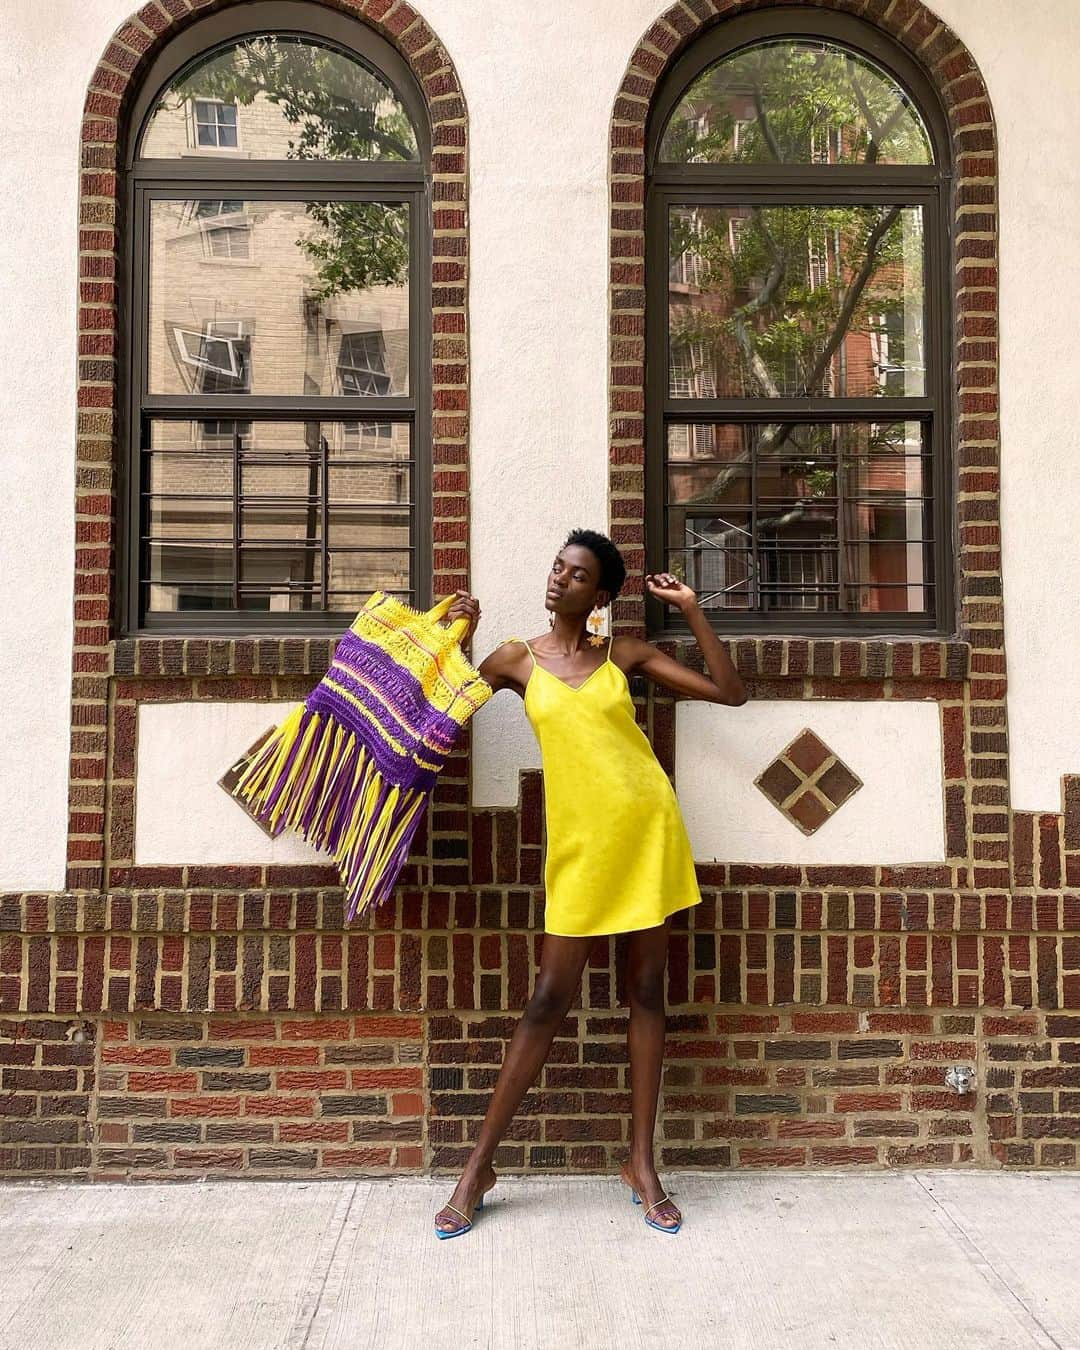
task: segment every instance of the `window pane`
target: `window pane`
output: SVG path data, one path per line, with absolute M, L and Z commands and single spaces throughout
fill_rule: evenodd
M 933 608 L 931 476 L 927 449 L 920 422 L 874 423 L 672 424 L 668 430 L 665 509 L 668 522 L 668 566 L 698 592 L 701 606 L 717 610 L 929 613 Z
M 239 608 L 243 610 L 302 612 L 319 611 L 322 607 L 321 553 L 317 546 L 288 545 L 284 541 L 260 548 L 241 548 L 239 552 L 240 579 L 239 594 Z
M 343 201 L 224 200 L 218 199 L 153 200 L 151 210 L 148 380 L 151 394 L 379 395 L 409 392 L 409 220 L 407 204 Z
M 891 76 L 866 59 L 836 45 L 821 40 L 785 39 L 759 43 L 722 59 L 697 78 L 674 111 L 663 136 L 659 159 L 669 163 L 893 164 L 924 165 L 933 162 L 930 144 L 923 122 L 906 93 Z
M 335 592 L 331 598 L 331 608 L 334 612 L 354 614 L 363 607 L 370 595 L 370 590 L 351 592 Z M 385 593 L 410 605 L 415 605 L 412 589 L 405 587 L 395 588 L 384 584 L 378 588 Z
M 263 35 L 232 43 L 177 79 L 155 106 L 142 138 L 139 155 L 146 158 L 177 158 L 202 152 L 240 149 L 247 158 L 293 160 L 418 161 L 416 135 L 402 103 L 386 82 L 356 59 L 315 42 L 294 37 Z
M 328 608 L 336 612 L 356 612 L 375 588 L 397 594 L 410 585 L 411 552 L 383 550 L 378 552 L 344 551 L 339 549 L 332 554 Z M 362 598 L 357 604 L 357 594 Z
M 328 498 L 330 507 L 383 504 L 408 504 L 411 500 L 410 427 L 404 423 L 346 421 L 323 425 L 328 445 Z
M 921 396 L 925 390 L 923 237 L 922 209 L 908 206 L 677 206 L 669 212 L 669 393 L 674 397 Z
M 141 532 L 143 601 L 150 612 L 203 608 L 279 611 L 357 610 L 373 589 L 411 594 L 413 530 L 410 425 L 380 422 L 261 421 L 213 424 L 216 430 L 232 428 L 234 433 L 208 445 L 203 421 L 161 419 L 153 421 L 143 454 Z

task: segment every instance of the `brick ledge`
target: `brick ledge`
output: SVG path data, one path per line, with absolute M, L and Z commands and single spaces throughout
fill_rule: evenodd
M 952 682 L 969 678 L 972 644 L 964 640 L 923 638 L 830 638 L 735 636 L 722 638 L 742 675 L 787 678 L 887 679 Z M 338 637 L 329 636 L 235 637 L 178 636 L 118 638 L 108 644 L 108 674 L 120 676 L 150 677 L 175 676 L 308 675 L 318 679 L 327 671 Z M 658 648 L 684 664 L 703 671 L 705 665 L 695 638 L 670 636 L 651 640 Z

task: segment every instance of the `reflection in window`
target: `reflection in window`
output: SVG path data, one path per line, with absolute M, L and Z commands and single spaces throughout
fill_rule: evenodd
M 384 449 L 387 442 L 392 439 L 393 427 L 391 423 L 360 421 L 342 422 L 342 432 L 344 443 L 348 448 L 359 451 Z
M 150 202 L 150 316 L 149 389 L 153 394 L 238 392 L 239 363 L 252 363 L 259 374 L 243 390 L 258 394 L 406 394 L 409 389 L 409 208 L 406 203 L 302 201 L 278 199 L 157 199 Z M 221 338 L 200 355 L 199 344 L 215 327 L 214 316 L 241 313 L 251 317 L 243 344 Z M 209 229 L 226 233 L 230 242 L 216 246 L 250 261 L 241 269 L 208 267 L 204 233 Z M 194 383 L 190 372 L 199 367 L 213 368 L 234 381 Z M 194 315 L 210 327 L 191 330 Z M 243 254 L 253 237 L 258 247 Z
M 192 444 L 204 447 L 222 446 L 231 447 L 236 439 L 239 448 L 247 448 L 250 443 L 251 421 L 226 419 L 202 419 L 192 424 Z
M 191 218 L 198 223 L 201 230 L 204 256 L 210 258 L 251 261 L 251 223 L 243 201 L 215 199 L 196 200 L 189 204 Z
M 350 332 L 342 334 L 337 367 L 341 393 L 355 395 L 385 395 L 391 391 L 391 379 L 386 369 L 384 344 L 380 332 Z
M 930 164 L 932 156 L 923 121 L 904 90 L 890 75 L 864 57 L 826 41 L 792 38 L 758 43 L 719 61 L 695 80 L 670 118 L 660 149 L 660 160 L 672 163 Z
M 139 407 L 131 426 L 128 516 L 131 545 L 124 614 L 130 629 L 340 631 L 340 614 L 355 613 L 375 588 L 415 603 L 430 563 L 430 512 L 418 507 L 417 463 L 430 463 L 430 402 L 418 380 L 420 355 L 429 349 L 428 313 L 417 332 L 414 286 L 427 298 L 431 276 L 429 146 L 421 93 L 400 55 L 357 20 L 283 2 L 272 7 L 285 18 L 309 13 L 320 35 L 237 34 L 248 6 L 234 6 L 196 23 L 206 35 L 206 53 L 178 67 L 162 54 L 160 85 L 145 92 L 147 115 L 131 130 L 137 147 L 128 178 L 134 225 L 128 269 L 132 295 L 131 374 Z
M 139 149 L 140 158 L 172 159 L 200 149 L 242 149 L 246 156 L 259 159 L 418 161 L 416 134 L 403 104 L 387 83 L 356 58 L 310 39 L 262 34 L 229 44 L 182 74 L 161 96 L 151 115 Z
M 178 338 L 194 369 L 193 389 L 202 394 L 250 393 L 251 381 L 249 324 L 239 321 L 218 320 L 207 322 L 199 335 L 179 330 Z M 250 435 L 250 422 L 218 419 L 203 419 L 199 425 L 199 433 L 203 444 L 231 443 L 237 436 L 243 445 Z
M 927 610 L 931 584 L 928 454 L 919 422 L 802 424 L 778 423 L 742 425 L 671 424 L 665 470 L 672 532 L 678 531 L 691 562 L 686 577 L 704 607 L 712 610 L 854 612 L 873 613 Z M 708 438 L 710 455 L 699 453 Z
M 411 585 L 411 450 L 408 426 L 388 423 L 389 435 L 379 434 L 360 450 L 347 430 L 349 423 L 316 421 L 204 423 L 220 433 L 220 444 L 191 445 L 188 422 L 155 418 L 143 451 L 142 545 L 147 561 L 145 604 L 151 613 L 190 608 L 264 610 L 271 612 L 356 611 L 374 588 L 407 596 Z
M 243 331 L 243 323 L 209 320 L 198 330 L 175 327 L 170 331 L 178 368 L 183 371 L 188 389 L 201 394 L 246 393 L 250 391 L 250 341 Z
M 216 101 L 194 99 L 192 103 L 192 120 L 195 134 L 193 144 L 198 147 L 211 147 L 223 149 L 234 149 L 238 146 L 237 123 L 237 108 L 235 104 L 227 104 Z
M 685 87 L 659 96 L 670 113 L 651 130 L 647 260 L 650 345 L 648 451 L 664 534 L 650 563 L 684 577 L 714 616 L 746 629 L 781 628 L 794 613 L 809 631 L 874 629 L 876 615 L 903 616 L 901 627 L 928 627 L 945 622 L 941 576 L 949 530 L 934 492 L 945 417 L 928 276 L 942 275 L 946 256 L 938 211 L 944 187 L 924 119 L 898 78 L 856 50 L 818 36 L 769 37 L 724 53 L 724 29 L 716 29 L 699 52 L 684 57 Z M 832 27 L 857 36 L 858 24 L 838 19 Z
M 679 278 L 669 289 L 670 393 L 677 396 L 711 396 L 686 389 L 684 352 L 692 348 L 700 352 L 710 387 L 722 395 L 757 397 L 821 395 L 851 397 L 879 395 L 918 396 L 924 392 L 923 322 L 924 314 L 922 209 L 891 204 L 843 206 L 672 206 L 669 215 L 669 271 Z M 688 257 L 694 259 L 693 283 L 682 283 Z M 890 361 L 882 358 L 887 332 L 894 334 Z

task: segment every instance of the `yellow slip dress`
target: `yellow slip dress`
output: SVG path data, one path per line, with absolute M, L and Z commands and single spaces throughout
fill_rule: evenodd
M 511 636 L 504 641 L 523 641 L 533 659 L 523 704 L 541 749 L 546 823 L 545 898 L 545 932 L 566 936 L 594 936 L 646 929 L 662 924 L 669 914 L 701 902 L 689 838 L 673 786 L 636 720 L 627 676 L 611 658 L 611 637 L 604 662 L 579 685 L 573 687 L 543 668 L 525 640 Z

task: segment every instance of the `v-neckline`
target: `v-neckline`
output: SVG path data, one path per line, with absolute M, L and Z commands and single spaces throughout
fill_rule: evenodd
M 610 662 L 611 646 L 611 635 L 609 635 L 606 654 L 604 659 L 598 667 L 588 675 L 580 685 L 572 686 L 549 671 L 538 662 L 532 650 L 531 645 L 525 642 L 533 664 L 533 673 L 538 669 L 561 685 L 571 693 L 578 693 Z M 530 672 L 530 681 L 533 676 Z M 529 682 L 526 681 L 526 690 Z

